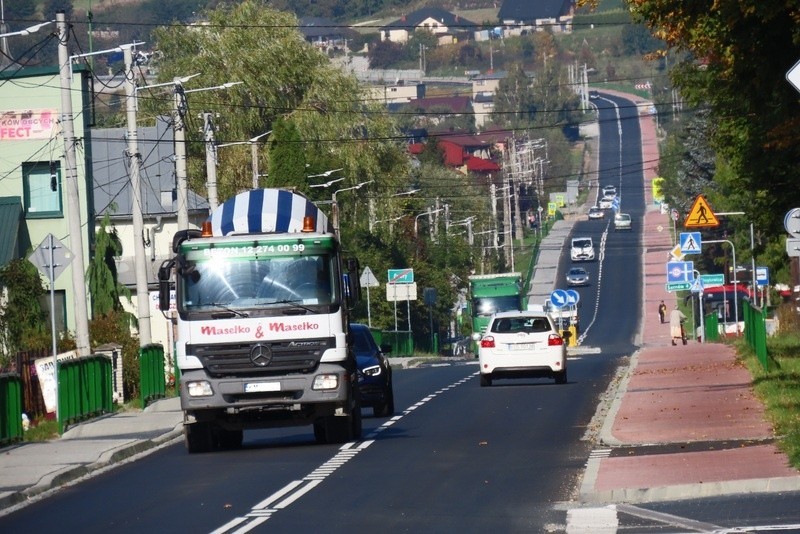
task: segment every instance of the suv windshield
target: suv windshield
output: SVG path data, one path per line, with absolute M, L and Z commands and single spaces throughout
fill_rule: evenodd
M 572 239 L 572 247 L 577 248 L 584 248 L 591 247 L 592 243 L 591 239 L 587 238 L 580 238 L 576 239 Z

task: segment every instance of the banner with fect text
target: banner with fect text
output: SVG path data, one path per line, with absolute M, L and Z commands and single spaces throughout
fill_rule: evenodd
M 36 139 L 50 139 L 54 134 L 58 119 L 58 110 L 52 109 L 18 110 L 0 111 L 0 141 L 20 141 Z

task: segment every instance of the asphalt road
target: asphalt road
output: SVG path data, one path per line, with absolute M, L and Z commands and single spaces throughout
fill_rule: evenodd
M 613 356 L 593 355 L 570 360 L 570 383 L 560 386 L 547 379 L 498 380 L 492 388 L 479 388 L 474 361 L 395 372 L 397 415 L 394 419 L 365 417 L 365 439 L 349 450 L 315 444 L 309 428 L 247 432 L 243 450 L 188 456 L 180 443 L 59 492 L 51 497 L 0 519 L 0 530 L 7 532 L 209 532 L 260 531 L 289 532 L 360 532 L 376 530 L 391 532 L 475 532 L 498 528 L 506 532 L 532 532 L 550 524 L 564 528 L 566 510 L 554 504 L 571 500 L 591 445 L 581 439 L 594 412 L 597 397 L 604 390 L 616 365 Z

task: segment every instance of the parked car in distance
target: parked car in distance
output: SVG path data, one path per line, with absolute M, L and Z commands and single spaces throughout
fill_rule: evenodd
M 604 196 L 599 200 L 598 204 L 599 208 L 604 209 L 611 209 L 613 205 L 614 199 L 615 201 L 615 196 Z
M 358 323 L 350 323 L 350 335 L 357 363 L 358 381 L 362 407 L 372 407 L 374 416 L 379 417 L 391 416 L 395 412 L 393 391 L 392 370 L 390 363 L 385 355 L 391 351 L 391 346 L 387 344 L 378 346 L 368 326 Z
M 568 286 L 585 286 L 589 284 L 589 275 L 585 268 L 579 267 L 571 267 L 567 273 L 566 277 L 566 281 Z
M 589 237 L 578 237 L 572 239 L 571 242 L 570 257 L 572 262 L 585 261 L 595 261 L 595 253 L 592 239 Z
M 631 230 L 632 225 L 631 216 L 626 213 L 617 213 L 614 217 L 614 227 L 615 231 L 622 230 Z
M 479 346 L 479 355 L 480 383 L 481 387 L 491 386 L 494 379 L 507 378 L 549 377 L 554 379 L 557 384 L 567 383 L 566 342 L 559 333 L 550 315 L 544 311 L 510 311 L 495 314 L 491 319 L 484 334 L 474 333 L 474 338 Z
M 610 197 L 616 196 L 617 192 L 616 187 L 612 185 L 607 185 L 603 187 L 602 191 L 602 195 L 605 196 L 612 196 Z
M 588 214 L 588 219 L 592 220 L 593 219 L 603 219 L 604 217 L 604 210 L 599 207 L 594 206 L 589 209 Z

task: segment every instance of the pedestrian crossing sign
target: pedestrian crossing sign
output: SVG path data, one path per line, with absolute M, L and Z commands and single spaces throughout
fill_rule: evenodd
M 682 254 L 701 254 L 702 240 L 700 232 L 684 232 L 680 234 L 680 250 Z
M 686 218 L 684 223 L 684 227 L 689 228 L 718 227 L 720 223 L 710 206 L 702 195 L 698 195 L 695 200 L 689 214 Z

